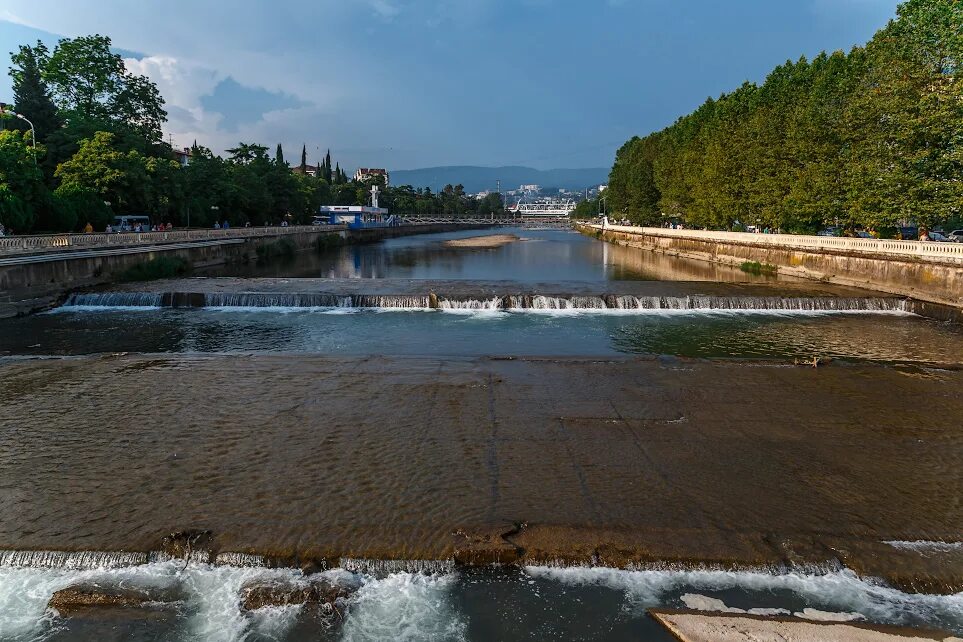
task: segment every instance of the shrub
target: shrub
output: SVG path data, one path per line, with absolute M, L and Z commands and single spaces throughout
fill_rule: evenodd
M 777 266 L 770 264 L 762 264 L 756 261 L 748 261 L 741 264 L 740 269 L 745 272 L 756 275 L 775 275 L 778 270 Z
M 162 256 L 132 266 L 123 271 L 120 276 L 120 280 L 125 282 L 140 281 L 145 281 L 186 275 L 192 267 L 185 258 Z
M 282 238 L 272 243 L 261 245 L 256 248 L 256 254 L 259 263 L 264 263 L 277 258 L 285 259 L 289 259 L 293 258 L 296 252 L 296 245 L 289 239 Z

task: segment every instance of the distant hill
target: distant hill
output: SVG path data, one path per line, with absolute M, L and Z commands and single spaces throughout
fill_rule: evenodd
M 501 181 L 502 191 L 516 189 L 523 184 L 537 184 L 543 187 L 562 188 L 572 190 L 578 190 L 607 183 L 609 168 L 566 169 L 539 170 L 521 166 L 488 167 L 470 166 L 445 166 L 410 170 L 392 170 L 390 176 L 391 184 L 396 186 L 409 185 L 416 187 L 430 187 L 432 191 L 438 191 L 448 184 L 462 184 L 467 192 L 472 193 L 487 190 L 495 191 L 497 179 Z

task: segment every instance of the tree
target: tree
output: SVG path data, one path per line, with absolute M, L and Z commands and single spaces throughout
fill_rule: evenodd
M 33 122 L 39 142 L 42 142 L 61 127 L 62 120 L 53 101 L 48 87 L 42 76 L 43 71 L 49 60 L 48 48 L 40 40 L 34 47 L 20 46 L 18 52 L 11 55 L 11 66 L 9 72 L 12 82 L 14 102 L 18 111 L 24 114 Z M 27 124 L 22 121 L 16 121 L 22 129 L 28 129 Z
M 56 175 L 64 189 L 75 190 L 90 190 L 119 211 L 147 211 L 150 178 L 145 157 L 135 150 L 124 152 L 117 148 L 114 135 L 108 132 L 97 132 L 93 137 L 82 141 L 76 154 L 57 168 Z
M 275 161 L 278 166 L 283 167 L 287 167 L 286 162 L 285 164 L 284 158 L 283 151 L 281 143 L 278 143 L 276 148 Z
M 0 132 L 0 187 L 4 188 L 2 209 L 0 209 L 0 220 L 6 227 L 21 231 L 27 231 L 33 227 L 39 218 L 48 212 L 50 205 L 48 192 L 44 184 L 42 172 L 36 162 L 29 132 L 12 130 Z M 45 150 L 40 145 L 36 153 L 42 156 Z
M 299 168 L 302 174 L 306 174 L 307 170 L 307 164 L 306 145 L 303 145 L 302 148 L 301 158 Z
M 56 104 L 69 120 L 80 120 L 94 123 L 97 127 L 117 133 L 117 129 L 126 129 L 141 142 L 143 151 L 160 141 L 162 124 L 166 119 L 166 112 L 163 108 L 164 101 L 154 83 L 144 76 L 137 76 L 128 72 L 120 55 L 112 52 L 110 38 L 98 35 L 70 39 L 61 39 L 46 63 L 43 76 L 50 87 Z

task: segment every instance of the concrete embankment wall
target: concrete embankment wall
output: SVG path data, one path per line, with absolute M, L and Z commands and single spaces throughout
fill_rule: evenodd
M 823 249 L 817 250 L 765 244 L 765 237 L 757 243 L 747 241 L 726 241 L 682 236 L 607 230 L 601 237 L 606 241 L 629 247 L 660 252 L 670 255 L 739 266 L 748 261 L 776 266 L 778 273 L 869 289 L 913 298 L 921 302 L 935 304 L 933 312 L 939 317 L 938 308 L 945 306 L 956 308 L 957 315 L 963 307 L 963 264 L 950 259 L 902 257 L 875 255 L 871 252 Z M 581 231 L 597 236 L 598 229 L 583 226 Z
M 240 239 L 236 242 L 197 244 L 186 247 L 166 248 L 159 246 L 156 251 L 134 251 L 109 255 L 76 257 L 34 263 L 26 262 L 0 267 L 0 318 L 29 313 L 49 306 L 73 290 L 115 282 L 126 269 L 161 256 L 178 257 L 187 260 L 192 266 L 200 268 L 229 263 L 243 263 L 257 260 L 257 248 L 278 242 L 282 238 L 293 243 L 298 251 L 315 251 L 319 238 L 335 234 L 346 244 L 358 244 L 407 235 L 434 233 L 467 229 L 480 229 L 488 226 L 471 226 L 451 224 L 432 224 L 340 231 L 319 230 L 281 236 L 268 236 Z

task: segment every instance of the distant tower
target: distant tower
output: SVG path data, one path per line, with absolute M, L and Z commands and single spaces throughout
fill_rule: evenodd
M 373 208 L 378 208 L 378 201 L 379 187 L 376 185 L 372 185 L 371 192 L 371 202 Z

